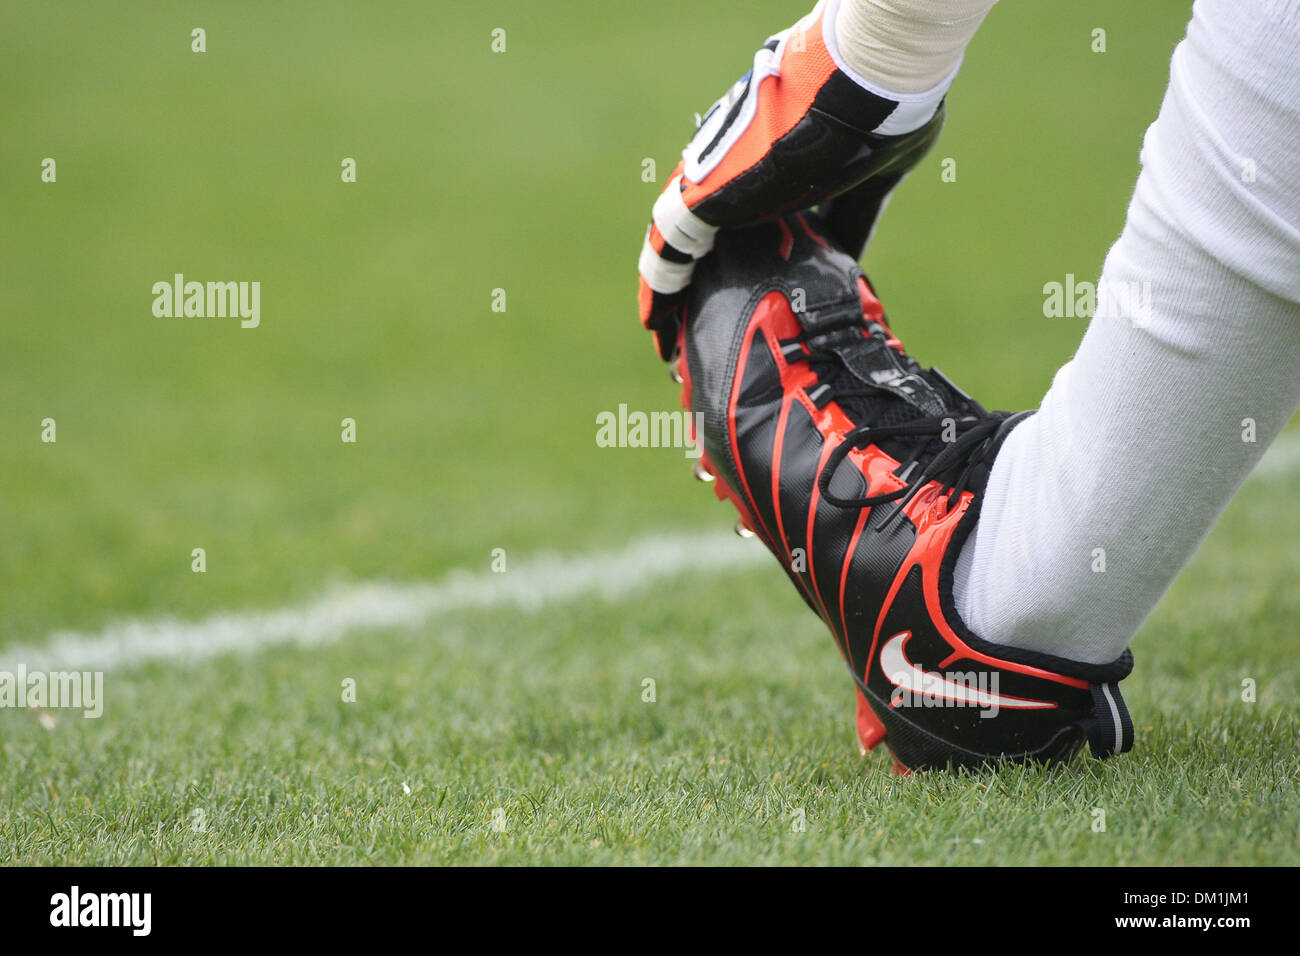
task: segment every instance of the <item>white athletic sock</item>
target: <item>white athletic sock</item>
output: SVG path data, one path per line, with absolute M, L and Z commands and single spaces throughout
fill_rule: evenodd
M 1105 261 L 1095 313 L 1075 358 L 1059 371 L 1037 414 L 1013 431 L 994 463 L 980 520 L 958 559 L 954 583 L 956 606 L 969 627 L 984 639 L 1099 664 L 1118 657 L 1265 450 L 1300 404 L 1300 68 L 1300 3 L 1275 0 L 1197 0 L 1187 37 L 1175 52 L 1168 93 L 1143 145 L 1143 167 L 1122 234 Z M 1134 285 L 1142 293 L 1124 316 L 1121 299 Z
M 966 47 L 996 0 L 833 0 L 826 14 L 834 23 L 834 39 L 841 61 L 841 68 L 867 81 L 867 85 L 896 94 L 913 95 L 930 94 L 937 102 L 948 89 L 959 68 Z

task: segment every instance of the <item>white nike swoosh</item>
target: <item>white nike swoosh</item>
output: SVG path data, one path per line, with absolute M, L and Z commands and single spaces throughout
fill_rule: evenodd
M 881 650 L 880 666 L 892 684 L 916 694 L 955 700 L 972 706 L 1027 709 L 1039 709 L 1055 707 L 1055 703 L 992 694 L 977 687 L 952 681 L 937 672 L 927 672 L 908 660 L 904 652 L 904 647 L 911 634 L 908 630 L 890 637 Z

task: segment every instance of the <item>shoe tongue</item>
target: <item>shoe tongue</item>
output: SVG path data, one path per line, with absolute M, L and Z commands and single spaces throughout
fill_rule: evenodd
M 836 355 L 850 375 L 860 383 L 896 397 L 916 410 L 916 417 L 939 416 L 949 409 L 944 396 L 928 381 L 919 374 L 920 367 L 902 352 L 886 343 L 887 331 L 878 323 L 867 320 L 864 335 L 862 303 L 855 293 L 853 297 L 806 310 L 797 316 L 813 349 L 827 349 Z
M 916 372 L 908 370 L 903 366 L 899 352 L 873 336 L 833 348 L 851 374 L 860 381 L 887 391 L 911 405 L 925 416 L 941 416 L 947 408 L 936 390 Z

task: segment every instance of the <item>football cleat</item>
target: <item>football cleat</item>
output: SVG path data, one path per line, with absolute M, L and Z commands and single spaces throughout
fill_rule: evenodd
M 863 754 L 884 742 L 900 771 L 1070 758 L 1086 742 L 1098 758 L 1130 749 L 1134 730 L 1116 683 L 1132 670 L 1131 653 L 1101 666 L 987 642 L 971 632 L 957 613 L 952 594 L 953 569 L 963 543 L 975 526 L 994 457 L 1008 434 L 1032 413 L 988 412 L 939 372 L 917 364 L 890 330 L 883 307 L 855 261 L 823 237 L 820 219 L 808 214 L 720 234 L 694 278 L 693 304 L 677 340 L 683 404 L 702 418 L 700 471 L 712 476 L 715 493 L 738 510 L 737 531 L 756 535 L 776 557 L 804 600 L 829 628 L 856 684 L 856 728 Z

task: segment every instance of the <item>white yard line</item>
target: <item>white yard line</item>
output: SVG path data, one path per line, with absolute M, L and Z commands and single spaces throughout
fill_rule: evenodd
M 415 629 L 441 617 L 468 610 L 513 607 L 527 611 L 588 597 L 616 601 L 685 572 L 709 576 L 770 562 L 766 551 L 757 541 L 742 541 L 726 533 L 656 535 L 634 541 L 622 549 L 574 555 L 539 554 L 517 562 L 508 555 L 506 573 L 456 571 L 437 582 L 399 584 L 374 581 L 335 587 L 312 601 L 271 610 L 223 612 L 193 622 L 166 617 L 115 622 L 94 633 L 56 632 L 40 645 L 0 648 L 0 671 L 14 672 L 21 663 L 30 671 L 59 669 L 110 670 L 153 660 L 196 661 L 227 653 L 251 653 L 277 645 L 315 646 L 339 641 L 353 632 L 386 628 Z M 1300 472 L 1300 432 L 1284 434 L 1266 454 L 1250 480 L 1266 480 Z
M 16 672 L 20 664 L 28 670 L 113 670 L 153 660 L 196 661 L 226 653 L 252 653 L 277 645 L 315 646 L 337 642 L 353 632 L 387 628 L 414 629 L 445 616 L 469 610 L 511 607 L 527 611 L 581 599 L 616 601 L 683 574 L 713 575 L 772 562 L 762 544 L 719 533 L 663 535 L 639 539 L 620 549 L 574 555 L 541 553 L 518 561 L 508 554 L 505 573 L 491 572 L 487 553 L 482 572 L 456 571 L 436 582 L 408 583 L 366 582 L 335 587 L 313 600 L 276 609 L 221 612 L 193 622 L 166 617 L 113 622 L 96 633 L 54 632 L 42 645 L 0 647 L 0 671 Z

